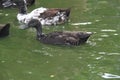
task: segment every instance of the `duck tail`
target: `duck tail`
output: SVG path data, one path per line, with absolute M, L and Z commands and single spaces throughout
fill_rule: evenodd
M 71 10 L 71 6 L 70 8 L 66 9 L 66 16 L 69 17 Z
M 59 10 L 61 12 L 65 12 L 65 14 L 68 18 L 69 17 L 71 10 L 72 7 L 69 7 L 69 8 L 57 9 L 55 10 Z

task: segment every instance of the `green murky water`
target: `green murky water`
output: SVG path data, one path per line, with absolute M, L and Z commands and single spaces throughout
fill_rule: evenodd
M 7 23 L 7 22 L 11 23 L 10 35 L 6 38 L 0 39 L 0 80 L 105 80 L 105 78 L 101 76 L 105 73 L 107 73 L 112 74 L 120 76 L 120 31 L 120 0 L 36 0 L 36 4 L 33 6 L 29 7 L 29 11 L 33 10 L 33 9 L 41 6 L 45 7 L 54 8 L 60 7 L 58 8 L 67 7 L 72 7 L 72 9 L 70 17 L 70 22 L 67 24 L 58 26 L 46 27 L 42 28 L 45 33 L 57 30 L 68 30 L 72 31 L 73 30 L 78 31 L 78 30 L 95 32 L 94 33 L 93 35 L 92 35 L 87 43 L 83 45 L 74 47 L 75 46 L 67 46 L 49 45 L 41 43 L 35 39 L 35 35 L 36 33 L 34 29 L 21 30 L 17 27 L 19 26 L 17 19 L 16 20 L 17 9 L 14 8 L 10 9 L 0 9 L 0 23 Z M 119 80 L 114 78 L 110 80 Z

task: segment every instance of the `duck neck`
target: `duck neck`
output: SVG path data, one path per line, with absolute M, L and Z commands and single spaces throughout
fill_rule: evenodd
M 40 38 L 41 40 L 42 34 L 42 26 L 39 20 L 35 19 L 31 19 L 33 20 L 29 21 L 28 26 L 31 27 L 35 28 L 37 33 L 36 33 L 38 41 Z
M 37 32 L 37 38 L 40 39 L 41 39 L 43 35 L 42 32 L 42 27 L 41 23 L 39 24 L 35 27 Z
M 18 5 L 18 9 L 20 14 L 27 14 L 27 5 L 26 0 L 18 0 L 17 5 Z

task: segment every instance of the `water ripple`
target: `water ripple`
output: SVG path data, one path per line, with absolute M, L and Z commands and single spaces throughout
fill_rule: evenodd
M 31 70 L 30 72 L 29 70 L 28 74 L 32 74 Z
M 92 22 L 85 22 L 81 23 L 72 23 L 71 25 L 77 26 L 78 25 L 85 25 L 92 24 Z
M 105 52 L 100 52 L 97 54 L 103 54 L 103 55 L 107 53 Z
M 1 63 L 5 63 L 7 61 L 2 60 Z
M 0 13 L 1 16 L 3 13 Z
M 99 38 L 96 40 L 101 41 L 103 40 L 103 38 Z
M 101 57 L 96 57 L 96 60 L 99 60 L 103 58 L 103 56 L 99 56 Z
M 109 79 L 120 79 L 120 76 L 118 75 L 111 74 L 109 73 L 103 73 L 105 74 L 101 75 L 102 78 Z
M 105 32 L 116 32 L 116 30 L 112 29 L 103 29 L 100 31 Z
M 120 55 L 120 53 L 109 53 L 106 55 Z
M 5 14 L 5 16 L 8 16 L 10 14 Z
M 95 46 L 96 44 L 96 42 L 88 41 L 87 42 L 88 44 L 92 46 Z
M 102 52 L 98 52 L 98 54 L 102 55 L 106 55 L 104 54 L 109 55 L 120 55 L 120 53 L 114 52 L 114 53 Z
M 19 60 L 15 61 L 20 64 L 24 62 L 20 60 Z
M 117 36 L 115 35 L 120 35 L 116 33 L 114 34 L 113 35 Z
M 55 75 L 51 74 L 53 75 L 50 75 L 51 78 L 55 77 Z
M 100 36 L 102 37 L 109 37 L 109 35 L 105 34 L 103 35 Z
M 36 50 L 32 50 L 32 52 L 37 53 L 42 53 L 43 55 L 52 57 L 53 55 L 49 53 L 46 51 Z

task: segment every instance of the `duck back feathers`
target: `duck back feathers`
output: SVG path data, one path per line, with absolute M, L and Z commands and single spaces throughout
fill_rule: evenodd
M 68 21 L 70 13 L 70 9 L 69 8 L 65 9 L 52 9 L 40 7 L 41 8 L 34 9 L 31 13 L 23 14 L 25 13 L 25 9 L 27 8 L 21 8 L 21 11 L 18 11 L 21 13 L 18 13 L 17 18 L 19 22 L 19 23 L 24 24 L 28 24 L 28 22 L 32 19 L 38 19 L 41 23 L 43 25 L 48 25 L 46 26 L 55 25 L 62 24 Z
M 48 44 L 64 45 L 79 45 L 85 43 L 88 39 L 92 33 L 91 32 L 87 33 L 89 32 L 77 32 L 65 31 L 61 31 L 57 32 L 58 31 L 47 34 L 43 35 L 38 39 L 42 42 Z
M 56 14 L 61 14 L 61 17 L 63 15 L 67 17 L 69 17 L 70 12 L 70 8 L 64 9 L 54 8 L 50 8 L 52 9 L 49 9 L 45 11 L 42 13 L 40 14 L 42 15 L 38 16 L 44 19 L 48 17 L 53 17 L 58 15 Z
M 51 24 L 48 24 L 48 25 L 56 25 L 56 24 L 62 24 L 68 21 L 69 18 L 69 15 L 70 15 L 70 8 L 67 8 L 67 9 L 51 8 L 51 9 L 48 9 L 42 13 L 41 13 L 39 17 L 47 21 L 48 20 L 48 23 L 49 23 L 49 21 L 51 21 Z M 54 21 L 52 22 L 52 21 Z M 47 24 L 47 23 L 46 24 Z
M 18 22 L 19 20 L 20 25 L 27 25 L 28 28 L 28 24 L 30 20 L 31 22 L 31 19 L 38 19 L 41 24 L 44 25 L 49 25 L 47 26 L 53 25 L 62 24 L 68 21 L 70 13 L 70 8 L 65 9 L 59 8 L 46 8 L 42 7 L 35 9 L 29 13 L 26 13 L 27 11 L 26 5 L 24 0 L 19 0 L 18 6 L 19 10 L 19 12 L 17 16 Z

